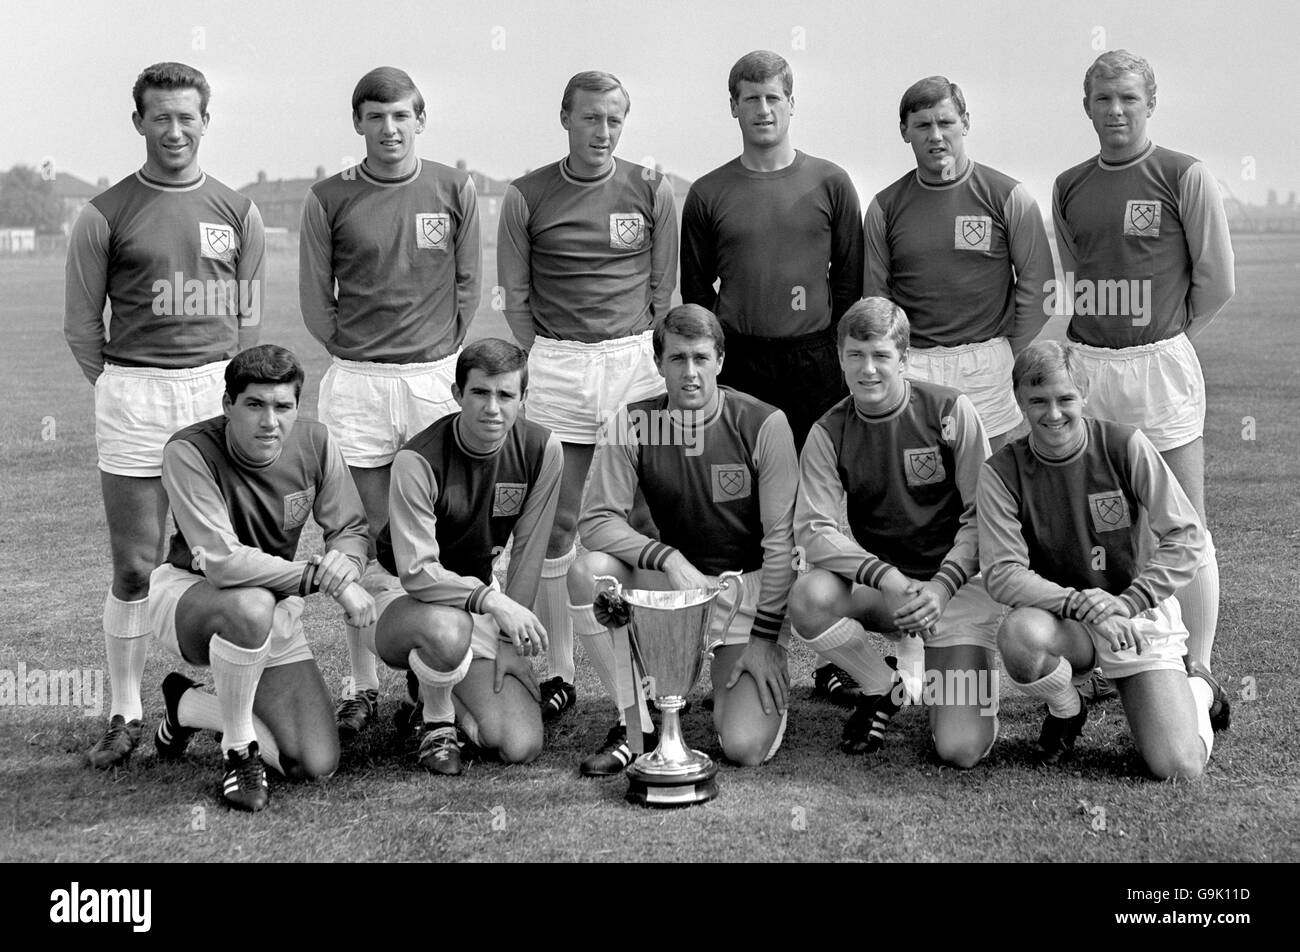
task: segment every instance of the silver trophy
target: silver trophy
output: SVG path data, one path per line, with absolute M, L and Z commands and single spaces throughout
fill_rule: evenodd
M 627 800 L 645 806 L 682 806 L 709 801 L 717 795 L 716 765 L 705 753 L 687 748 L 682 736 L 679 714 L 689 693 L 698 681 L 704 662 L 724 638 L 710 636 L 713 602 L 723 591 L 734 589 L 730 611 L 719 632 L 727 632 L 741 604 L 741 572 L 726 572 L 719 576 L 717 588 L 660 591 L 622 588 L 620 581 L 610 576 L 595 577 L 594 600 L 602 607 L 608 628 L 628 624 L 634 664 L 644 679 L 647 694 L 653 697 L 662 715 L 657 749 L 638 758 L 627 770 L 630 781 Z

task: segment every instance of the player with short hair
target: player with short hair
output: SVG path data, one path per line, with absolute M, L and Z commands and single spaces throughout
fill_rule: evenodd
M 197 690 L 198 684 L 176 672 L 162 682 L 167 711 L 154 738 L 159 757 L 178 760 L 198 728 L 220 730 L 225 763 L 223 798 L 231 808 L 258 812 L 270 802 L 264 763 L 292 778 L 326 777 L 336 769 L 340 749 L 328 691 L 307 642 L 301 621 L 305 596 L 320 591 L 336 599 L 353 625 L 374 624 L 376 606 L 358 582 L 366 560 L 367 532 L 362 504 L 332 437 L 324 424 L 296 419 L 304 372 L 295 355 L 280 346 L 263 345 L 240 352 L 226 368 L 222 415 L 182 428 L 164 446 L 162 477 L 177 527 L 167 558 L 151 575 L 150 621 L 157 638 L 188 664 L 212 667 L 216 695 Z M 309 516 L 323 529 L 325 552 L 309 559 L 296 558 L 300 536 Z
M 530 608 L 536 596 L 547 538 L 558 498 L 563 459 L 560 441 L 546 428 L 519 415 L 529 386 L 527 353 L 510 342 L 489 338 L 466 346 L 456 361 L 454 395 L 462 409 L 435 422 L 410 440 L 394 458 L 388 520 L 378 539 L 378 560 L 384 571 L 371 570 L 364 583 L 375 595 L 379 617 L 369 649 L 392 667 L 406 670 L 412 694 L 407 722 L 419 736 L 418 762 L 428 770 L 450 776 L 461 772 L 461 745 L 454 721 L 477 748 L 494 753 L 505 763 L 527 763 L 539 756 L 543 740 L 538 692 L 528 657 L 546 650 L 548 633 Z M 494 583 L 493 564 L 510 537 L 514 536 L 504 593 Z
M 1022 692 L 1046 702 L 1048 712 L 1038 742 L 1041 760 L 1054 764 L 1070 754 L 1087 718 L 1087 706 L 1075 686 L 1096 667 L 1117 686 L 1137 747 L 1151 773 L 1162 779 L 1199 777 L 1213 747 L 1213 732 L 1228 726 L 1230 713 L 1226 696 L 1204 666 L 1186 651 L 1187 634 L 1174 593 L 1191 578 L 1202 558 L 1207 536 L 1195 508 L 1149 439 L 1136 427 L 1083 416 L 1089 397 L 1089 367 L 1078 345 L 1038 341 L 1019 356 L 1012 371 L 1015 393 L 1030 423 L 1029 434 L 1003 447 L 981 470 L 977 499 L 981 565 L 992 597 L 1013 608 L 997 636 L 1007 672 Z M 1153 549 L 1145 536 L 1150 530 L 1157 538 Z
M 716 317 L 705 308 L 689 304 L 674 308 L 654 327 L 653 348 L 668 390 L 664 396 L 628 403 L 612 421 L 593 462 L 579 527 L 587 550 L 568 572 L 574 626 L 620 714 L 601 749 L 581 763 L 584 776 L 606 776 L 622 772 L 654 738 L 647 731 L 640 746 L 629 742 L 625 709 L 640 707 L 640 724 L 650 727 L 643 693 L 630 677 L 626 627 L 611 634 L 596 618 L 593 606 L 593 576 L 611 575 L 636 588 L 712 589 L 723 571 L 743 571 L 740 589 L 719 597 L 713 622 L 719 626 L 736 597 L 742 602 L 736 618 L 715 652 L 711 668 L 715 724 L 725 756 L 742 765 L 762 764 L 778 750 L 786 723 L 789 679 L 785 644 L 779 639 L 792 580 L 792 518 L 798 466 L 789 425 L 781 411 L 742 392 L 715 383 L 727 352 L 724 332 Z M 638 488 L 643 493 L 661 537 L 657 540 L 638 532 L 628 520 Z
M 1050 316 L 1044 307 L 1055 271 L 1041 212 L 1021 182 L 969 158 L 964 145 L 971 123 L 962 89 L 943 76 L 930 76 L 915 83 L 904 92 L 899 107 L 899 130 L 914 152 L 917 167 L 874 196 L 867 209 L 864 225 L 866 252 L 864 294 L 887 296 L 905 310 L 911 323 L 913 343 L 908 359 L 908 377 L 942 384 L 965 392 L 975 405 L 995 450 L 1023 420 L 1009 385 L 1012 360 L 1041 330 Z
M 694 182 L 683 207 L 681 260 L 682 300 L 713 310 L 726 330 L 730 352 L 720 382 L 782 409 L 791 427 L 797 449 L 801 449 L 811 425 L 846 394 L 835 345 L 835 324 L 851 304 L 862 296 L 863 240 L 859 197 L 847 173 L 835 164 L 794 149 L 789 124 L 794 113 L 793 74 L 787 60 L 772 51 L 752 51 L 734 63 L 728 78 L 729 105 L 742 137 L 742 154 Z M 859 693 L 848 674 L 832 665 L 822 665 L 814 675 L 815 692 L 850 705 Z
M 258 341 L 266 247 L 262 220 L 253 202 L 202 172 L 197 154 L 209 121 L 209 85 L 201 72 L 184 64 L 163 61 L 143 69 L 133 87 L 133 125 L 146 142 L 144 167 L 95 197 L 84 207 L 70 234 L 66 270 L 65 337 L 78 364 L 95 389 L 95 431 L 102 492 L 112 552 L 113 578 L 102 615 L 111 694 L 109 729 L 88 753 L 89 762 L 100 769 L 126 764 L 140 740 L 142 714 L 141 685 L 149 641 L 149 577 L 163 555 L 167 502 L 160 479 L 163 446 L 176 430 L 221 411 L 222 372 L 231 356 Z M 107 334 L 103 315 L 108 300 Z
M 1205 525 L 1203 436 L 1206 405 L 1204 377 L 1192 341 L 1235 294 L 1234 259 L 1223 201 L 1213 175 L 1201 160 L 1154 145 L 1146 130 L 1156 105 L 1156 82 L 1148 61 L 1121 49 L 1100 55 L 1085 74 L 1083 106 L 1099 137 L 1100 154 L 1057 176 L 1053 200 L 1053 218 L 1065 281 L 1061 291 L 1071 316 L 1068 331 L 1089 381 L 1089 402 L 1094 416 L 1139 427 L 1163 457 Z M 1207 535 L 1200 564 L 1190 581 L 1176 593 L 1189 634 L 1188 651 L 1208 671 L 1217 624 L 1219 576 L 1213 540 Z
M 842 751 L 872 754 L 881 748 L 889 721 L 909 696 L 930 706 L 930 725 L 939 758 L 964 769 L 979 763 L 996 741 L 998 699 L 994 650 L 1001 608 L 989 598 L 979 577 L 975 507 L 976 483 L 989 446 L 971 399 L 952 388 L 906 377 L 910 325 L 904 312 L 887 298 L 869 297 L 852 306 L 840 321 L 838 332 L 843 373 L 851 393 L 813 426 L 801 457 L 799 493 L 795 511 L 795 536 L 814 568 L 796 582 L 790 597 L 795 632 L 812 648 L 841 666 L 860 682 L 864 693 L 844 728 Z M 875 630 L 898 644 L 897 672 L 893 672 L 868 642 L 867 630 Z M 840 531 L 839 511 L 846 500 L 851 537 Z M 923 646 L 924 686 L 916 669 Z
M 426 127 L 425 100 L 407 73 L 394 67 L 379 67 L 362 76 L 352 95 L 352 124 L 367 146 L 364 161 L 312 186 L 303 207 L 300 247 L 300 305 L 306 326 L 332 356 L 332 364 L 320 382 L 319 417 L 335 435 L 363 499 L 373 540 L 386 521 L 390 470 L 395 453 L 412 436 L 457 407 L 451 389 L 457 356 L 479 302 L 481 256 L 476 191 L 469 173 L 418 157 L 416 140 Z M 364 646 L 374 635 L 348 628 L 347 639 L 352 675 L 336 717 L 344 741 L 364 729 L 378 711 L 379 681 L 374 657 Z
M 510 183 L 502 204 L 497 255 L 506 319 L 518 343 L 528 351 L 532 392 L 528 416 L 552 430 L 564 444 L 564 468 L 560 497 L 543 568 L 536 609 L 549 635 L 548 665 L 551 677 L 541 686 L 544 718 L 558 717 L 576 704 L 573 634 L 567 606 L 566 575 L 576 556 L 575 535 L 583 485 L 601 424 L 623 404 L 663 393 L 663 384 L 653 362 L 650 324 L 668 311 L 675 282 L 678 232 L 671 183 L 664 174 L 614 157 L 630 107 L 630 97 L 619 79 L 606 71 L 584 71 L 570 78 L 561 100 L 560 123 L 569 136 L 568 156 Z

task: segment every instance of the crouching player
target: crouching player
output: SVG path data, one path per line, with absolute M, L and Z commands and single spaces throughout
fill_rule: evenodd
M 161 477 L 177 527 L 167 559 L 151 575 L 150 620 L 157 637 L 190 664 L 212 667 L 216 696 L 196 690 L 196 683 L 176 672 L 162 683 L 167 710 L 154 739 L 160 758 L 178 759 L 197 728 L 221 730 L 225 765 L 223 797 L 231 807 L 251 811 L 263 810 L 270 798 L 263 763 L 294 779 L 331 775 L 338 763 L 339 745 L 329 693 L 308 646 L 302 627 L 303 597 L 318 590 L 331 595 L 343 608 L 348 624 L 373 624 L 374 602 L 358 583 L 367 552 L 367 529 L 360 497 L 324 424 L 296 420 L 304 372 L 295 355 L 279 346 L 263 345 L 240 352 L 226 368 L 222 415 L 191 425 L 174 434 L 164 448 Z M 323 529 L 325 553 L 307 560 L 294 559 L 308 515 Z
M 956 767 L 971 768 L 989 752 L 997 734 L 997 690 L 993 654 L 1000 608 L 988 597 L 979 579 L 975 495 L 979 471 L 988 454 L 988 441 L 972 402 L 953 388 L 905 378 L 910 329 L 905 313 L 885 297 L 869 297 L 852 305 L 838 324 L 840 362 L 850 394 L 815 423 L 803 450 L 795 522 L 795 538 L 813 569 L 796 582 L 790 598 L 794 629 L 814 650 L 849 671 L 864 691 L 845 727 L 841 749 L 850 754 L 879 751 L 889 721 L 908 697 L 930 703 L 930 724 L 939 758 Z M 867 630 L 878 631 L 899 643 L 898 673 L 894 673 L 868 642 Z M 851 538 L 839 530 L 840 505 L 846 496 Z M 922 695 L 917 670 L 923 653 L 926 679 Z
M 1162 779 L 1199 777 L 1212 749 L 1214 731 L 1227 726 L 1230 711 L 1222 689 L 1187 651 L 1187 633 L 1174 594 L 1195 575 L 1207 544 L 1205 528 L 1183 489 L 1150 441 L 1135 427 L 1083 417 L 1088 389 L 1083 362 L 1076 345 L 1039 341 L 1020 354 L 1013 368 L 1013 388 L 1030 425 L 1030 434 L 1002 448 L 981 471 L 977 500 L 981 562 L 990 595 L 1013 608 L 999 632 L 999 645 L 1008 674 L 1023 692 L 1046 702 L 1048 713 L 1038 742 L 1043 762 L 1055 763 L 1070 753 L 1087 717 L 1086 706 L 1075 686 L 1096 667 L 1116 684 L 1139 752 L 1152 774 Z M 1145 523 L 1156 536 L 1154 552 L 1143 535 Z
M 711 669 L 715 725 L 726 758 L 741 765 L 760 765 L 777 751 L 785 728 L 789 685 L 786 650 L 778 640 L 794 571 L 791 558 L 792 520 L 797 468 L 792 432 L 783 412 L 748 395 L 716 384 L 726 346 L 718 318 L 700 305 L 674 307 L 654 329 L 652 340 L 656 364 L 666 383 L 667 395 L 625 405 L 611 422 L 594 460 L 578 529 L 588 550 L 570 569 L 568 579 L 574 628 L 621 715 L 602 749 L 581 763 L 583 776 L 606 776 L 621 772 L 638 754 L 628 742 L 624 710 L 640 705 L 642 725 L 649 726 L 640 689 L 617 672 L 628 669 L 626 631 L 608 632 L 593 614 L 593 576 L 609 575 L 640 589 L 693 589 L 715 587 L 717 576 L 728 569 L 742 572 L 737 616 L 715 652 Z M 639 486 L 662 539 L 656 541 L 636 531 L 628 521 Z M 734 597 L 724 593 L 714 608 L 714 624 L 721 626 Z M 653 747 L 653 735 L 641 741 Z
M 532 610 L 557 502 L 563 465 L 562 444 L 547 428 L 519 417 L 527 387 L 527 353 L 510 342 L 487 338 L 466 347 L 457 358 L 453 394 L 461 409 L 424 429 L 398 452 L 393 462 L 389 498 L 389 522 L 379 535 L 376 554 L 384 571 L 368 571 L 364 585 L 374 593 L 379 617 L 370 649 L 390 667 L 407 670 L 412 693 L 410 723 L 419 737 L 418 762 L 430 771 L 449 776 L 461 773 L 461 747 L 455 724 L 457 716 L 469 741 L 506 762 L 526 764 L 540 755 L 543 739 L 538 690 L 528 658 L 547 650 L 547 632 Z M 493 563 L 512 534 L 514 538 L 504 593 L 494 584 Z

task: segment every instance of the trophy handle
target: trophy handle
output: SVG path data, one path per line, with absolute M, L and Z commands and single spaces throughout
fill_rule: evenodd
M 615 598 L 621 598 L 621 584 L 618 579 L 612 576 L 601 575 L 593 577 L 593 602 L 596 597 L 605 592 L 612 592 Z
M 718 578 L 718 585 L 719 593 L 733 589 L 735 590 L 731 606 L 724 623 L 721 627 L 719 635 L 711 637 L 706 635 L 705 653 L 708 658 L 712 658 L 714 650 L 723 643 L 728 632 L 741 606 L 741 585 L 742 573 L 734 571 L 727 571 L 720 574 Z

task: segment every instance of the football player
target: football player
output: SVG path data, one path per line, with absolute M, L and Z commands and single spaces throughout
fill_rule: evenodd
M 1208 540 L 1199 516 L 1171 470 L 1142 431 L 1133 426 L 1085 417 L 1091 385 L 1078 345 L 1038 341 L 1019 356 L 1012 371 L 1015 392 L 1030 425 L 1029 434 L 1003 447 L 982 469 L 977 494 L 980 560 L 990 595 L 1013 608 L 997 635 L 1003 661 L 1013 682 L 1029 696 L 1044 700 L 1048 711 L 1038 742 L 1042 762 L 1054 764 L 1070 754 L 1087 718 L 1087 706 L 1076 687 L 1096 667 L 1116 685 L 1139 753 L 1158 779 L 1199 777 L 1213 747 L 1213 732 L 1229 725 L 1228 699 L 1201 662 L 1187 654 L 1187 635 L 1175 594 L 1196 572 Z M 1144 537 L 1150 530 L 1156 538 L 1154 549 Z
M 576 556 L 575 532 L 583 485 L 601 424 L 623 404 L 663 393 L 663 383 L 653 364 L 650 323 L 667 313 L 675 281 L 678 234 L 671 183 L 662 173 L 614 157 L 630 107 L 630 96 L 617 78 L 608 72 L 588 71 L 572 76 L 563 93 L 559 119 L 570 140 L 568 156 L 512 182 L 503 200 L 497 249 L 499 281 L 504 290 L 505 317 L 518 343 L 528 351 L 531 388 L 528 416 L 553 431 L 564 445 L 564 469 L 558 506 L 541 575 L 537 612 L 549 636 L 548 663 L 550 676 L 541 687 L 545 718 L 559 717 L 576 703 L 573 635 L 565 577 Z
M 77 362 L 95 390 L 95 430 L 101 486 L 112 552 L 113 578 L 102 615 L 111 695 L 109 729 L 88 753 L 89 762 L 100 769 L 126 764 L 140 740 L 142 709 L 140 690 L 149 642 L 149 577 L 162 558 L 167 504 L 160 477 L 164 444 L 176 430 L 221 412 L 223 372 L 230 357 L 257 341 L 262 305 L 265 246 L 262 220 L 253 202 L 202 172 L 197 155 L 209 122 L 209 85 L 201 72 L 182 63 L 164 62 L 147 67 L 135 81 L 133 124 L 145 143 L 144 167 L 89 201 L 70 234 L 66 269 L 65 336 Z M 103 315 L 108 300 L 107 335 Z
M 319 387 L 319 417 L 334 433 L 363 500 L 372 537 L 385 525 L 391 465 L 397 450 L 412 436 L 457 407 L 452 392 L 455 361 L 479 303 L 480 249 L 476 192 L 472 178 L 466 172 L 418 157 L 416 143 L 426 124 L 425 100 L 405 71 L 382 66 L 360 78 L 352 95 L 352 126 L 366 140 L 364 161 L 312 186 L 304 203 L 300 236 L 300 304 L 306 326 L 334 358 Z M 366 727 L 378 710 L 378 679 L 374 656 L 364 647 L 374 636 L 349 627 L 347 639 L 352 675 L 336 715 L 341 738 L 347 740 Z

